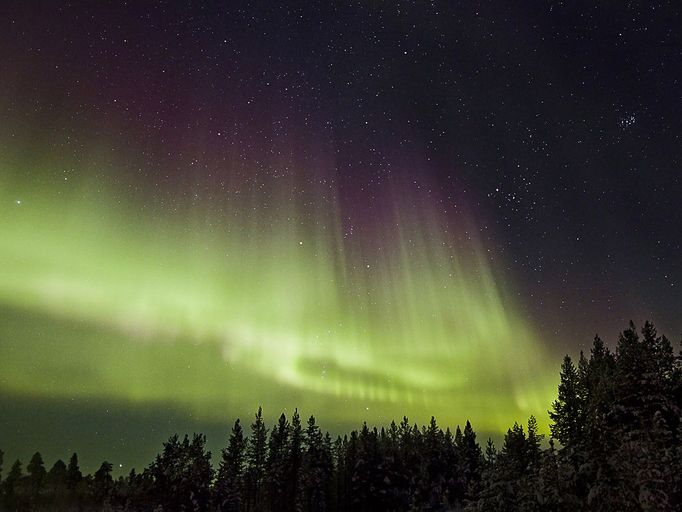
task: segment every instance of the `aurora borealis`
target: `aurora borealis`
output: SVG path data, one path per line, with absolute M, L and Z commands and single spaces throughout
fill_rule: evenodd
M 533 413 L 545 427 L 563 353 L 584 349 L 596 331 L 610 336 L 627 319 L 651 318 L 672 335 L 680 331 L 680 219 L 676 216 L 679 103 L 666 73 L 669 54 L 659 54 L 657 97 L 622 81 L 645 56 L 634 53 L 621 69 L 608 49 L 585 41 L 569 50 L 558 36 L 540 45 L 537 30 L 572 32 L 561 22 L 579 11 L 545 12 L 540 23 L 525 22 L 513 6 L 375 3 L 338 7 L 312 5 L 264 6 L 225 2 L 136 6 L 107 2 L 40 6 L 10 1 L 0 9 L 0 114 L 0 405 L 12 410 L 0 423 L 0 438 L 17 446 L 0 446 L 16 457 L 54 437 L 63 452 L 83 446 L 86 466 L 117 450 L 116 464 L 141 466 L 168 433 L 187 427 L 207 431 L 216 447 L 236 416 L 248 418 L 261 403 L 268 419 L 297 407 L 333 431 L 363 422 L 380 425 L 405 416 L 423 423 L 432 415 L 452 428 L 470 419 L 481 435 L 496 434 Z M 580 69 L 583 50 L 595 69 L 613 66 L 604 82 L 585 89 L 581 82 L 601 79 Z M 663 34 L 667 16 L 636 19 Z
M 3 232 L 2 257 L 5 263 L 0 286 L 3 305 L 11 310 L 24 310 L 61 325 L 58 334 L 37 335 L 22 319 L 5 325 L 15 338 L 3 344 L 2 371 L 9 391 L 37 396 L 119 399 L 136 403 L 170 402 L 202 419 L 222 419 L 231 407 L 248 412 L 261 395 L 242 392 L 251 388 L 264 395 L 294 393 L 296 403 L 280 396 L 269 408 L 302 406 L 311 411 L 339 400 L 357 416 L 380 422 L 406 412 L 425 418 L 432 409 L 454 424 L 456 410 L 480 411 L 478 422 L 493 431 L 503 428 L 508 417 L 542 411 L 554 385 L 553 376 L 544 373 L 542 349 L 530 326 L 520 319 L 478 240 L 468 237 L 454 243 L 427 204 L 405 209 L 397 199 L 373 244 L 343 240 L 336 202 L 330 198 L 328 211 L 296 217 L 298 209 L 281 197 L 264 202 L 274 205 L 251 212 L 242 203 L 216 216 L 211 224 L 174 219 L 170 222 L 128 218 L 132 205 L 107 206 L 79 190 L 79 200 L 62 209 L 64 198 L 32 195 L 30 200 L 4 199 L 3 218 L 9 220 Z M 349 409 L 326 411 L 328 421 L 349 420 Z M 513 355 L 499 351 L 500 343 L 516 346 Z M 7 180 L 11 197 L 25 197 Z M 506 407 L 498 406 L 501 389 L 506 391 Z

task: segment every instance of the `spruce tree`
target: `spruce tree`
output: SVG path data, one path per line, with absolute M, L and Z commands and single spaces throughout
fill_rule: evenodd
M 97 503 L 102 504 L 108 499 L 113 487 L 113 479 L 111 475 L 113 467 L 111 463 L 104 460 L 94 475 L 93 487 L 94 496 Z
M 37 451 L 32 457 L 27 467 L 27 471 L 30 484 L 31 491 L 34 496 L 39 495 L 45 483 L 47 474 L 41 454 Z
M 393 420 L 384 436 L 382 437 L 380 449 L 383 457 L 384 490 L 386 494 L 384 502 L 388 510 L 406 510 L 409 506 L 411 496 L 410 483 L 407 476 L 407 471 L 403 454 L 400 443 L 400 432 L 399 428 Z
M 583 413 L 583 397 L 581 391 L 581 385 L 578 372 L 570 357 L 566 355 L 563 361 L 560 374 L 560 383 L 558 389 L 558 398 L 553 404 L 553 410 L 549 412 L 550 417 L 553 422 L 550 426 L 551 435 L 567 448 L 577 447 L 582 439 Z
M 244 485 L 243 475 L 245 460 L 246 441 L 243 434 L 243 430 L 240 424 L 240 420 L 237 418 L 232 429 L 227 448 L 222 450 L 222 458 L 220 462 L 215 485 L 215 491 L 216 497 L 215 501 L 218 512 L 239 512 L 242 506 Z
M 17 459 L 13 464 L 6 478 L 2 483 L 2 500 L 6 510 L 16 510 L 19 504 L 20 490 L 20 484 L 23 477 L 21 461 Z
M 383 486 L 382 465 L 377 429 L 370 430 L 365 422 L 358 436 L 357 460 L 354 465 L 354 469 L 351 479 L 351 498 L 353 510 L 364 511 L 383 510 Z
M 195 433 L 191 440 L 186 434 L 181 442 L 176 433 L 164 444 L 162 453 L 158 455 L 149 468 L 149 473 L 154 485 L 155 497 L 156 504 L 161 505 L 166 512 L 189 510 L 203 510 L 207 507 L 210 500 L 210 484 L 213 478 L 213 472 L 210 461 L 211 453 L 205 450 L 206 437 Z
M 286 474 L 284 485 L 286 494 L 282 509 L 285 512 L 292 512 L 296 510 L 297 499 L 299 492 L 302 459 L 303 441 L 303 431 L 298 410 L 296 409 L 291 417 L 290 438 L 287 457 Z
M 262 414 L 262 409 L 260 406 L 255 416 L 255 419 L 251 426 L 251 434 L 248 441 L 246 452 L 246 468 L 245 472 L 246 494 L 246 511 L 259 510 L 264 500 L 264 484 L 267 453 L 267 430 L 263 421 Z
M 486 488 L 482 490 L 478 506 L 479 510 L 507 512 L 523 511 L 524 499 L 528 494 L 523 487 L 527 484 L 528 464 L 528 447 L 526 435 L 522 426 L 515 422 L 513 427 L 507 431 L 501 450 L 496 457 L 492 471 L 487 476 Z
M 211 500 L 211 491 L 210 486 L 214 477 L 214 472 L 211 463 L 211 452 L 206 449 L 206 439 L 205 435 L 199 434 L 194 434 L 192 440 L 186 453 L 187 463 L 190 469 L 188 474 L 190 499 L 190 503 L 194 510 L 206 510 Z
M 544 435 L 538 433 L 538 427 L 536 418 L 532 415 L 529 418 L 527 425 L 527 436 L 528 456 L 529 464 L 538 464 L 540 460 L 542 452 L 541 445 Z
M 498 454 L 492 439 L 488 438 L 482 465 L 480 490 L 476 499 L 465 502 L 465 509 L 467 512 L 482 511 L 494 511 L 499 510 L 498 503 L 498 496 L 499 494 L 497 472 L 497 460 Z
M 329 494 L 333 469 L 331 454 L 331 447 L 316 424 L 314 416 L 311 415 L 307 423 L 307 427 L 304 433 L 304 447 L 301 471 L 301 484 L 297 501 L 299 510 L 305 512 L 324 511 L 329 509 Z
M 356 489 L 355 478 L 355 473 L 359 458 L 360 444 L 357 430 L 352 430 L 347 440 L 344 461 L 344 465 L 346 472 L 346 478 L 344 484 L 344 495 L 345 499 L 342 503 L 342 510 L 353 510 Z
M 459 472 L 464 481 L 465 500 L 471 500 L 475 499 L 480 484 L 482 461 L 482 452 L 480 447 L 476 440 L 476 435 L 470 422 L 467 420 L 465 426 L 459 445 L 460 465 Z
M 67 485 L 69 489 L 73 491 L 83 478 L 83 476 L 80 470 L 79 466 L 77 453 L 73 453 L 69 461 L 67 468 Z
M 335 468 L 334 477 L 334 486 L 332 496 L 332 511 L 337 512 L 341 510 L 345 510 L 345 486 L 347 471 L 345 460 L 345 454 L 347 447 L 348 439 L 345 434 L 344 437 L 338 436 L 332 446 L 332 454 Z
M 674 359 L 669 342 L 664 338 L 658 336 L 652 324 L 645 323 L 640 338 L 632 321 L 629 327 L 620 335 L 616 352 L 614 399 L 606 426 L 610 443 L 613 447 L 599 474 L 590 496 L 593 503 L 603 503 L 629 510 L 645 509 L 668 510 L 672 508 L 674 497 L 671 489 L 677 457 L 669 448 L 676 435 L 680 414 L 673 401 L 670 386 L 670 378 L 674 372 Z
M 428 425 L 422 432 L 422 444 L 420 468 L 416 491 L 413 497 L 413 507 L 423 508 L 428 510 L 441 508 L 445 506 L 444 500 L 448 486 L 447 477 L 448 468 L 445 458 L 445 438 L 434 417 L 432 416 Z
M 284 483 L 286 476 L 286 469 L 289 439 L 289 432 L 290 428 L 286 417 L 282 412 L 276 426 L 272 429 L 268 445 L 268 454 L 266 466 L 266 488 L 267 502 L 270 509 L 280 506 L 285 498 L 285 492 Z
M 568 508 L 563 506 L 564 498 L 561 485 L 561 477 L 559 467 L 559 460 L 555 449 L 553 439 L 549 440 L 549 448 L 540 454 L 540 462 L 536 479 L 534 483 L 534 493 L 537 500 L 537 509 L 544 511 L 561 511 L 577 510 L 575 502 L 572 507 Z
M 66 498 L 67 484 L 67 465 L 60 459 L 58 459 L 47 473 L 46 486 L 50 495 L 57 506 L 54 508 L 59 508 L 64 502 Z

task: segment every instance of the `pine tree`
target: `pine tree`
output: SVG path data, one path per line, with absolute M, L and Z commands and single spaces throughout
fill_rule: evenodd
M 277 424 L 272 430 L 268 444 L 268 454 L 266 466 L 266 472 L 267 502 L 270 508 L 278 507 L 285 501 L 286 491 L 284 484 L 287 469 L 286 465 L 288 461 L 288 451 L 290 428 L 289 424 L 285 415 L 281 414 Z
M 357 457 L 351 479 L 351 499 L 353 510 L 366 511 L 383 510 L 383 500 L 382 490 L 383 485 L 382 464 L 378 438 L 378 433 L 376 429 L 370 430 L 365 422 L 358 436 L 358 444 Z
M 347 470 L 345 463 L 345 454 L 347 449 L 348 439 L 345 434 L 344 437 L 338 436 L 334 442 L 332 448 L 332 454 L 335 468 L 334 477 L 334 487 L 332 495 L 332 511 L 337 512 L 345 510 L 346 494 L 345 484 L 346 480 Z
M 465 510 L 469 512 L 480 511 L 494 511 L 499 510 L 497 499 L 499 494 L 497 480 L 497 458 L 498 454 L 492 439 L 488 438 L 482 465 L 481 478 L 481 484 L 477 499 L 465 502 Z
M 176 434 L 164 444 L 162 453 L 156 456 L 156 460 L 149 466 L 149 473 L 154 485 L 156 503 L 162 506 L 165 512 L 169 512 L 185 510 L 204 510 L 210 502 L 210 484 L 213 478 L 213 472 L 210 461 L 211 453 L 205 450 L 206 437 L 196 433 L 191 441 L 186 434 L 181 442 Z
M 147 469 L 139 474 L 132 468 L 126 480 L 126 484 L 127 492 L 124 500 L 130 509 L 134 512 L 140 511 L 153 510 L 156 498 L 156 494 L 153 489 L 154 483 L 153 478 L 149 469 Z
M 113 479 L 111 475 L 113 467 L 111 463 L 104 461 L 94 475 L 93 488 L 96 503 L 103 504 L 108 498 L 113 486 Z
M 12 510 L 16 510 L 19 504 L 20 490 L 19 485 L 23 477 L 21 461 L 17 459 L 13 464 L 6 478 L 2 483 L 2 500 L 6 510 L 10 511 Z
M 243 492 L 244 486 L 243 475 L 245 460 L 246 441 L 243 434 L 243 430 L 240 424 L 240 420 L 237 418 L 232 429 L 227 448 L 222 450 L 222 458 L 219 466 L 215 489 L 216 497 L 215 501 L 219 512 L 239 512 L 243 501 Z
M 581 374 L 582 386 L 585 392 L 584 415 L 585 420 L 584 439 L 588 453 L 596 445 L 602 444 L 602 436 L 605 432 L 607 416 L 613 404 L 615 383 L 615 358 L 599 337 L 595 336 L 589 359 L 581 366 Z
M 384 502 L 387 510 L 404 510 L 408 509 L 412 494 L 405 464 L 404 455 L 401 447 L 400 436 L 400 429 L 393 420 L 384 436 L 381 436 L 380 445 L 383 461 L 383 472 L 384 478 L 383 485 L 383 489 L 385 493 Z
M 344 491 L 343 496 L 344 498 L 341 503 L 341 510 L 353 510 L 354 493 L 355 489 L 354 475 L 359 456 L 359 439 L 358 432 L 353 430 L 348 437 L 345 448 L 343 465 L 344 465 L 346 473 L 343 485 Z
M 522 511 L 523 498 L 527 495 L 524 488 L 528 471 L 528 447 L 526 435 L 521 425 L 514 423 L 513 427 L 507 431 L 502 448 L 495 458 L 494 464 L 486 476 L 486 486 L 481 493 L 481 499 L 478 503 L 478 509 L 486 511 L 513 512 Z
M 459 445 L 460 465 L 459 472 L 463 480 L 465 493 L 464 500 L 475 500 L 480 487 L 482 462 L 483 462 L 481 449 L 476 440 L 476 435 L 470 422 L 467 420 Z
M 599 474 L 603 475 L 609 472 L 604 464 L 615 448 L 610 437 L 608 425 L 610 413 L 614 400 L 614 382 L 615 360 L 614 356 L 605 345 L 599 336 L 595 336 L 589 358 L 585 358 L 581 352 L 579 368 L 580 387 L 584 394 L 582 438 L 579 443 L 568 450 L 564 449 L 559 452 L 559 467 L 563 489 L 564 502 L 577 510 L 587 507 L 590 489 Z
M 582 440 L 583 412 L 583 399 L 578 372 L 570 357 L 566 355 L 562 364 L 560 376 L 560 383 L 558 389 L 558 398 L 553 404 L 553 409 L 549 414 L 553 422 L 550 426 L 551 435 L 567 448 L 577 447 Z
M 544 436 L 538 433 L 538 428 L 536 418 L 531 415 L 527 424 L 526 451 L 526 464 L 525 473 L 520 480 L 519 493 L 519 502 L 521 510 L 531 512 L 540 510 L 539 498 L 542 492 L 538 487 L 540 476 L 542 453 L 541 444 Z
M 78 461 L 78 457 L 76 453 L 73 453 L 69 461 L 67 468 L 67 485 L 69 489 L 73 491 L 83 478 L 83 476 L 80 470 Z
M 421 464 L 421 442 L 419 429 L 415 426 L 411 428 L 408 418 L 404 416 L 398 427 L 398 434 L 399 446 L 401 455 L 399 465 L 400 473 L 405 484 L 401 496 L 407 507 L 416 491 L 416 484 L 418 480 Z
M 188 477 L 190 500 L 193 510 L 206 510 L 211 500 L 211 493 L 210 486 L 214 476 L 214 472 L 211 463 L 211 452 L 206 449 L 206 436 L 199 434 L 194 435 L 187 451 L 187 461 L 190 469 Z
M 528 432 L 527 436 L 528 456 L 529 464 L 537 465 L 540 461 L 542 452 L 541 445 L 544 435 L 538 433 L 538 427 L 536 418 L 532 415 L 528 419 L 527 428 Z
M 682 508 L 682 413 L 678 419 L 677 427 L 674 431 L 674 436 L 672 440 L 672 446 L 677 448 L 672 449 L 673 464 L 671 469 L 673 470 L 674 474 L 671 493 L 671 503 L 679 508 Z M 679 410 L 682 410 L 682 349 L 675 358 L 673 370 L 670 380 L 670 394 L 675 407 Z
M 437 510 L 446 506 L 445 501 L 448 485 L 448 466 L 445 457 L 445 437 L 442 431 L 438 426 L 435 417 L 431 417 L 429 425 L 422 430 L 422 444 L 420 469 L 416 490 L 413 497 L 413 507 L 428 510 Z
M 537 477 L 534 483 L 534 493 L 537 500 L 537 505 L 539 510 L 546 511 L 573 510 L 577 510 L 574 508 L 564 508 L 562 501 L 562 492 L 560 478 L 559 463 L 553 440 L 550 438 L 549 448 L 540 454 L 540 462 Z
M 286 493 L 284 502 L 281 508 L 284 512 L 292 512 L 296 510 L 297 498 L 299 495 L 300 478 L 302 461 L 303 439 L 303 431 L 298 410 L 296 409 L 291 417 L 290 440 L 288 449 L 286 469 L 287 468 L 284 484 L 284 488 Z
M 55 509 L 59 509 L 63 507 L 66 499 L 67 483 L 67 465 L 60 459 L 58 459 L 47 473 L 46 483 L 47 493 L 52 497 L 51 500 L 55 505 Z
M 59 459 L 53 464 L 51 469 L 47 472 L 47 480 L 48 484 L 55 486 L 66 486 L 67 476 L 67 467 L 63 460 Z
M 316 424 L 314 416 L 311 415 L 307 423 L 307 427 L 304 434 L 304 448 L 301 471 L 301 482 L 298 500 L 298 509 L 304 512 L 324 511 L 329 509 L 329 498 L 333 468 L 329 440 L 324 438 L 319 428 Z
M 665 338 L 658 336 L 652 324 L 645 323 L 640 339 L 632 321 L 629 327 L 620 335 L 616 353 L 615 382 L 615 394 L 606 427 L 613 449 L 606 451 L 609 455 L 597 476 L 597 481 L 590 494 L 591 502 L 618 506 L 625 510 L 653 509 L 658 510 L 671 510 L 673 505 L 670 485 L 674 477 L 672 469 L 675 465 L 676 457 L 668 447 L 675 437 L 680 414 L 674 403 L 669 384 L 674 371 L 674 359 L 671 346 Z
M 29 479 L 31 491 L 34 496 L 38 496 L 40 494 L 45 482 L 47 474 L 41 454 L 37 451 L 32 457 L 27 467 L 27 471 Z
M 333 510 L 334 486 L 334 475 L 335 471 L 333 451 L 333 442 L 330 433 L 326 431 L 323 440 L 323 448 L 321 460 L 320 459 L 319 474 L 325 479 L 325 488 L 327 507 L 329 510 Z
M 256 414 L 254 422 L 251 426 L 251 435 L 247 444 L 246 457 L 245 484 L 246 482 L 246 511 L 260 510 L 264 500 L 264 492 L 263 485 L 265 477 L 265 470 L 267 454 L 267 430 L 264 424 L 262 416 L 262 409 L 260 406 Z

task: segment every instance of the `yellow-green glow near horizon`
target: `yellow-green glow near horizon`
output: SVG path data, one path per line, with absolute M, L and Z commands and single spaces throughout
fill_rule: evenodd
M 5 166 L 0 181 L 0 288 L 0 368 L 2 391 L 19 395 L 114 399 L 139 403 L 167 403 L 202 418 L 219 419 L 248 413 L 260 402 L 273 414 L 298 406 L 317 414 L 323 422 L 385 423 L 406 414 L 420 421 L 433 414 L 445 425 L 471 418 L 479 430 L 500 431 L 533 413 L 543 421 L 555 389 L 555 370 L 531 326 L 522 317 L 499 273 L 488 260 L 484 247 L 462 223 L 461 233 L 449 233 L 431 207 L 409 208 L 396 196 L 382 228 L 371 242 L 343 239 L 338 202 L 332 192 L 310 212 L 283 187 L 274 187 L 252 207 L 250 197 L 227 200 L 220 208 L 194 205 L 173 216 L 158 216 L 153 205 L 117 204 L 115 191 L 85 185 L 71 195 L 21 182 L 19 170 Z

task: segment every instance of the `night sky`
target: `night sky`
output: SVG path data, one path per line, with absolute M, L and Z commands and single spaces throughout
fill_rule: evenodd
M 336 434 L 367 422 L 379 426 L 406 415 L 422 424 L 433 414 L 444 427 L 471 420 L 480 437 L 498 434 L 534 413 L 545 429 L 563 354 L 588 349 L 596 332 L 611 344 L 629 321 L 651 320 L 676 343 L 682 332 L 682 225 L 680 167 L 682 152 L 682 20 L 679 2 L 498 1 L 494 2 L 198 2 L 60 2 L 1 1 L 0 9 L 0 445 L 9 460 L 40 450 L 49 462 L 78 450 L 85 470 L 108 458 L 122 471 L 147 464 L 171 432 L 203 431 L 214 450 L 223 445 L 237 415 L 247 422 L 260 403 L 268 420 L 297 407 Z

